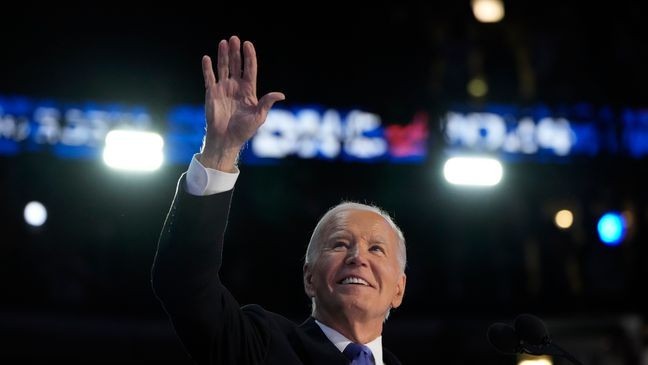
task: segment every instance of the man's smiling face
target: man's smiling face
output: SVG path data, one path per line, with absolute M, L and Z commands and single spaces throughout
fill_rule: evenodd
M 315 300 L 317 316 L 336 318 L 340 316 L 361 320 L 378 319 L 383 321 L 388 310 L 399 306 L 403 298 L 406 279 L 401 267 L 399 240 L 398 236 L 390 224 L 379 214 L 370 210 L 350 209 L 342 212 L 328 222 L 318 243 L 318 254 L 314 261 L 306 264 L 304 268 L 304 280 L 306 293 Z

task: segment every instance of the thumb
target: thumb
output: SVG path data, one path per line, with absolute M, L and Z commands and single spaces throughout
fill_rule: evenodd
M 264 119 L 268 112 L 271 108 L 275 102 L 285 100 L 285 95 L 280 92 L 272 92 L 265 95 L 259 100 L 258 107 L 258 112 L 262 115 Z

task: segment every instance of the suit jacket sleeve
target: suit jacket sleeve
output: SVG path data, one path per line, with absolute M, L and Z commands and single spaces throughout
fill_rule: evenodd
M 152 270 L 152 288 L 168 314 L 177 333 L 192 358 L 201 364 L 226 363 L 249 364 L 260 363 L 266 354 L 270 337 L 266 319 L 256 311 L 248 311 L 241 309 L 238 303 L 220 281 L 219 272 L 222 261 L 223 243 L 231 199 L 233 191 L 206 196 L 194 196 L 185 192 L 183 175 L 178 184 L 174 200 L 163 226 Z

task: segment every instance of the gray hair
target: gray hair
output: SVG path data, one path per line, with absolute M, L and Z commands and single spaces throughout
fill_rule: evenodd
M 305 264 L 312 264 L 318 259 L 321 247 L 322 238 L 331 222 L 337 221 L 346 211 L 353 210 L 360 210 L 373 212 L 382 216 L 395 232 L 398 238 L 398 260 L 400 265 L 401 273 L 404 273 L 407 263 L 405 239 L 401 229 L 395 223 L 391 216 L 386 211 L 375 205 L 372 205 L 349 201 L 344 201 L 329 209 L 319 220 L 311 236 L 305 255 Z M 315 314 L 316 307 L 314 298 L 312 298 L 312 314 Z M 390 311 L 387 311 L 385 320 L 388 318 Z

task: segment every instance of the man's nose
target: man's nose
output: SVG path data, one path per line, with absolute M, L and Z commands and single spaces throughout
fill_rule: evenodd
M 347 264 L 351 264 L 362 265 L 367 263 L 367 260 L 360 246 L 361 245 L 353 245 L 348 251 L 347 256 L 345 261 Z

